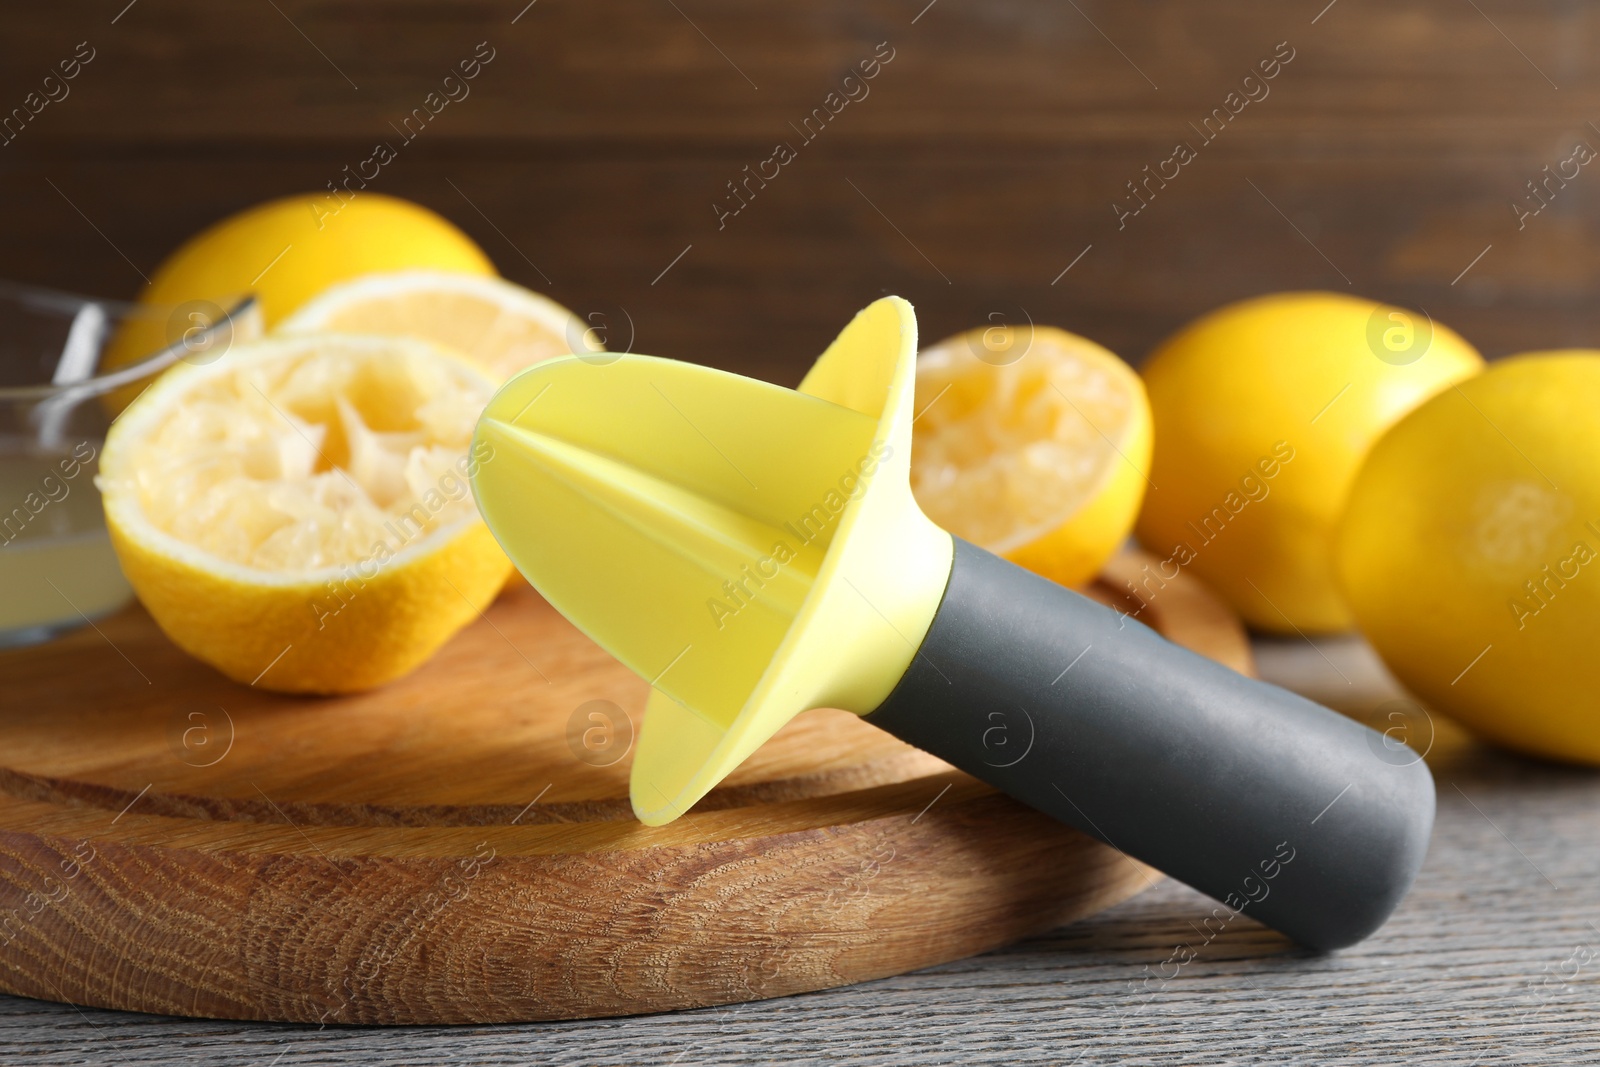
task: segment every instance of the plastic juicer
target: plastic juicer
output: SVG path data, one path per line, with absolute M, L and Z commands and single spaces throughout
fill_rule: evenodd
M 1410 886 L 1427 847 L 1434 809 L 1433 779 L 1421 760 L 1397 767 L 1373 731 L 1320 705 L 1179 648 L 1137 621 L 958 539 L 933 524 L 917 507 L 908 484 L 917 324 L 910 304 L 890 296 L 860 311 L 794 390 L 685 362 L 628 354 L 602 366 L 571 355 L 536 365 L 502 386 L 481 417 L 474 446 L 485 457 L 473 482 L 480 511 L 516 566 L 559 612 L 653 686 L 630 772 L 632 808 L 647 825 L 675 820 L 796 714 L 813 707 L 844 708 L 1037 808 L 1317 949 L 1347 946 L 1380 927 Z M 1027 744 L 1001 760 L 985 740 L 998 712 Z

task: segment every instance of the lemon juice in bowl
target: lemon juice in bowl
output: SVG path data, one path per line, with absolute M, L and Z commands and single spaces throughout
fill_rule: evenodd
M 119 391 L 136 390 L 176 361 L 215 359 L 239 330 L 253 328 L 253 303 L 241 300 L 231 311 L 184 309 L 159 313 L 179 324 L 172 344 L 136 363 L 103 374 L 100 362 L 106 340 L 128 316 L 153 311 L 0 282 L 0 649 L 42 641 L 117 610 L 133 596 L 112 550 L 95 479 L 100 451 L 114 407 L 106 399 Z
M 0 645 L 29 643 L 112 611 L 126 602 L 131 593 L 111 550 L 98 495 L 93 484 L 98 443 L 85 440 L 65 453 L 38 449 L 35 442 L 0 441 L 0 498 L 6 508 L 0 519 Z

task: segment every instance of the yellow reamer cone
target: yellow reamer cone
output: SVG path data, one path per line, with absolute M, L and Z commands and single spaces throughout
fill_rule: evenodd
M 602 366 L 571 356 L 543 363 L 504 386 L 481 417 L 477 437 L 494 452 L 474 480 L 479 506 L 520 570 L 560 612 L 654 687 L 634 755 L 630 799 L 640 820 L 653 826 L 675 820 L 800 711 L 822 705 L 869 713 L 887 697 L 910 663 L 938 607 L 951 564 L 952 539 L 922 515 L 909 490 L 916 323 L 908 302 L 887 297 L 861 312 L 820 358 L 796 391 L 686 363 L 629 354 Z M 538 530 L 537 537 L 506 537 L 504 531 Z

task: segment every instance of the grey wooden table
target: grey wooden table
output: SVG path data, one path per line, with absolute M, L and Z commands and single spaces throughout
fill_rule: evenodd
M 1166 881 L 1095 918 L 986 956 L 860 986 L 765 1002 L 649 1017 L 475 1028 L 332 1028 L 218 1022 L 126 1014 L 0 996 L 0 1063 L 358 1064 L 715 1064 L 833 1061 L 866 1064 L 1513 1064 L 1600 1064 L 1600 773 L 1533 763 L 1487 749 L 1417 712 L 1409 720 L 1410 739 L 1427 748 L 1440 789 L 1433 844 L 1418 885 L 1390 923 L 1367 942 L 1332 956 L 1313 956 L 1252 922 L 1232 923 L 1185 964 L 1173 964 L 1175 948 L 1204 941 L 1196 927 L 1211 905 L 1183 886 Z M 1362 645 L 1338 642 L 1258 644 L 1263 674 L 1355 714 L 1387 718 L 1398 695 Z

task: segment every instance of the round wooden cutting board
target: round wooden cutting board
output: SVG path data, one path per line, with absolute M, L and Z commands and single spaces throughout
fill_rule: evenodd
M 1117 904 L 1160 877 L 1102 844 L 1054 822 L 841 711 L 803 714 L 686 817 L 654 830 L 634 821 L 627 802 L 628 752 L 646 689 L 517 580 L 485 615 L 408 680 L 357 697 L 295 699 L 232 683 L 175 649 L 137 606 L 54 643 L 0 655 L 0 989 L 33 997 L 177 1015 L 325 1023 L 463 1023 L 617 1015 L 766 998 L 886 976 L 983 951 Z M 1162 586 L 1138 616 L 1177 641 L 1247 672 L 1252 664 L 1239 623 L 1190 577 Z M 1095 594 L 1111 603 L 1150 559 L 1129 553 L 1113 563 Z

